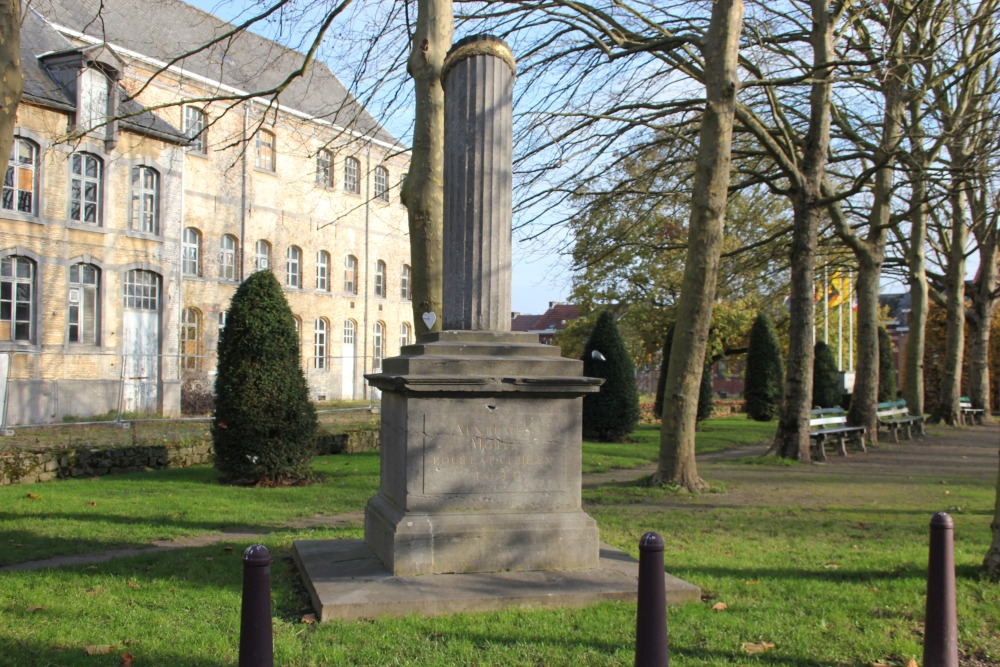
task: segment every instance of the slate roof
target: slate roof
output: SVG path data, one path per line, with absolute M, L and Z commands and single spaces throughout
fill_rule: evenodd
M 53 23 L 82 32 L 101 41 L 165 62 L 204 45 L 233 29 L 231 24 L 178 0 L 32 0 L 32 6 Z M 244 31 L 182 60 L 176 65 L 188 71 L 246 92 L 256 92 L 276 86 L 292 71 L 301 65 L 303 55 L 260 36 Z M 393 144 L 398 141 L 375 120 L 322 62 L 316 62 L 303 77 L 296 79 L 278 96 L 280 105 Z
M 511 327 L 512 331 L 523 332 L 558 331 L 565 328 L 568 322 L 578 318 L 581 314 L 577 306 L 570 304 L 553 302 L 545 313 L 540 315 L 518 315 L 512 319 Z
M 46 54 L 80 51 L 37 12 L 30 7 L 24 17 L 20 34 L 22 64 L 25 80 L 24 99 L 49 107 L 72 112 L 76 107 L 76 100 L 49 75 L 39 56 Z M 125 91 L 119 87 L 120 102 L 119 112 L 131 115 L 120 122 L 124 127 L 143 134 L 151 135 L 177 143 L 187 143 L 188 139 L 181 131 L 161 118 L 146 110 L 137 102 L 125 100 Z

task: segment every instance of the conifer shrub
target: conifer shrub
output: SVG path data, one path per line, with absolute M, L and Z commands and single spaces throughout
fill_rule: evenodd
M 675 326 L 673 323 L 669 326 L 662 351 L 662 356 L 654 403 L 654 412 L 656 419 L 661 419 L 663 414 L 663 397 L 667 374 L 669 369 L 669 360 Z
M 225 481 L 243 484 L 273 485 L 302 483 L 310 478 L 310 464 L 315 452 L 316 413 L 309 399 L 307 384 L 300 365 L 299 347 L 293 316 L 278 282 L 270 271 L 259 271 L 248 277 L 240 286 L 233 297 L 218 347 L 218 364 L 215 388 L 216 408 L 211 430 L 215 455 L 215 465 Z
M 757 421 L 770 421 L 778 415 L 782 398 L 784 374 L 782 356 L 777 334 L 771 319 L 764 313 L 759 313 L 750 331 L 745 373 L 744 395 L 746 408 L 749 417 Z
M 585 395 L 583 401 L 583 435 L 585 439 L 606 442 L 621 441 L 636 429 L 639 419 L 639 399 L 634 366 L 611 312 L 605 311 L 599 317 L 584 349 L 584 376 L 605 378 L 605 382 L 599 392 Z M 595 358 L 595 350 L 603 359 Z
M 699 398 L 696 417 L 696 422 L 700 422 L 710 418 L 712 414 L 714 403 L 712 380 L 713 365 L 710 359 L 706 359 L 703 371 L 699 392 Z
M 880 325 L 878 332 L 879 354 L 879 384 L 877 398 L 878 402 L 896 401 L 897 390 L 893 346 L 892 342 L 886 329 Z
M 840 374 L 831 348 L 825 342 L 817 342 L 814 351 L 812 402 L 815 407 L 824 408 L 840 407 L 843 398 L 840 387 Z

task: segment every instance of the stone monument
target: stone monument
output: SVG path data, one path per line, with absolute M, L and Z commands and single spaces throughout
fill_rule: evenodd
M 457 42 L 445 62 L 445 188 L 443 313 L 424 314 L 427 319 L 441 317 L 444 331 L 423 335 L 397 357 L 385 359 L 381 373 L 367 376 L 370 384 L 382 391 L 380 491 L 368 503 L 364 514 L 365 541 L 295 542 L 293 551 L 322 620 L 409 612 L 434 613 L 516 606 L 580 605 L 603 599 L 635 599 L 636 561 L 600 544 L 596 522 L 581 509 L 582 396 L 599 390 L 600 379 L 582 377 L 582 362 L 560 357 L 558 347 L 541 345 L 535 335 L 510 332 L 512 125 L 512 93 L 515 65 L 509 46 L 495 37 L 477 36 Z M 675 601 L 698 598 L 698 589 L 669 576 L 668 597 Z
M 581 510 L 581 414 L 583 393 L 598 391 L 600 380 L 582 377 L 582 362 L 561 358 L 558 348 L 539 344 L 536 335 L 510 333 L 512 117 L 514 58 L 505 43 L 492 37 L 473 37 L 456 43 L 445 61 L 445 178 L 443 332 L 422 336 L 398 357 L 385 360 L 382 373 L 368 376 L 369 383 L 382 391 L 382 459 L 381 490 L 366 506 L 365 541 L 394 575 L 594 568 L 598 564 L 599 544 L 597 524 Z

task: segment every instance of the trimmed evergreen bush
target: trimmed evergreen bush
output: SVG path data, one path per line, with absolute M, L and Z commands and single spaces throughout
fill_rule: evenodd
M 892 342 L 886 329 L 880 325 L 878 331 L 879 353 L 879 383 L 877 401 L 881 402 L 894 401 L 897 394 L 894 356 Z
M 817 342 L 815 346 L 813 372 L 812 404 L 816 407 L 823 408 L 839 407 L 843 399 L 840 388 L 840 374 L 831 348 L 825 342 Z
M 770 318 L 764 313 L 759 313 L 750 331 L 746 361 L 744 395 L 748 416 L 757 421 L 769 421 L 778 415 L 782 398 L 784 377 L 782 356 L 776 331 Z
M 259 271 L 248 277 L 240 286 L 233 297 L 218 347 L 218 365 L 215 389 L 216 409 L 211 431 L 215 453 L 215 466 L 226 481 L 244 484 L 294 484 L 310 479 L 310 464 L 315 452 L 316 413 L 309 399 L 306 381 L 301 369 L 298 339 L 292 314 L 279 284 L 270 271 Z
M 599 317 L 585 347 L 583 357 L 585 376 L 605 378 L 605 382 L 599 392 L 585 395 L 583 401 L 583 435 L 585 439 L 606 442 L 621 441 L 636 428 L 640 417 L 638 391 L 636 383 L 634 365 L 619 332 L 612 313 L 605 311 Z M 604 359 L 594 358 L 595 350 Z
M 663 397 L 667 374 L 669 369 L 669 360 L 675 326 L 673 323 L 669 326 L 662 352 L 662 356 L 654 403 L 654 414 L 656 419 L 661 419 L 663 412 Z
M 704 367 L 700 386 L 696 422 L 701 422 L 711 417 L 714 405 L 714 401 L 712 385 L 712 373 L 713 365 L 710 359 L 706 359 Z

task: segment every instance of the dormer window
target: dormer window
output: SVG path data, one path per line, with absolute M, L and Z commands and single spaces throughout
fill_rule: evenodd
M 110 114 L 109 101 L 110 79 L 101 69 L 92 66 L 85 68 L 81 74 L 80 103 L 78 111 L 78 126 L 81 131 L 88 132 L 98 130 L 102 124 L 106 122 Z

